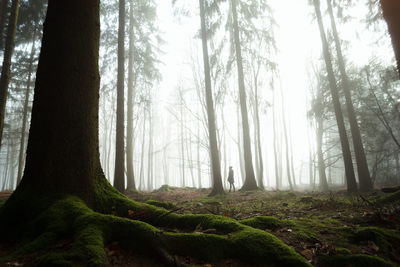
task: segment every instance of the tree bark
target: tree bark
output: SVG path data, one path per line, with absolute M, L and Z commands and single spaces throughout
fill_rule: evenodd
M 124 46 L 125 38 L 125 0 L 119 0 L 119 18 L 118 41 L 118 63 L 117 86 L 117 108 L 116 115 L 117 113 L 116 126 L 116 141 L 115 162 L 114 187 L 120 192 L 125 192 L 125 169 L 124 134 L 124 74 L 125 70 L 124 66 L 125 56 L 125 50 Z
M 132 0 L 130 2 L 130 14 L 129 21 L 130 19 L 129 32 L 129 51 L 128 74 L 128 81 L 127 120 L 127 137 L 126 154 L 127 176 L 127 190 L 136 190 L 136 186 L 135 184 L 133 163 L 134 159 L 133 138 L 133 133 L 134 129 L 133 124 L 134 106 L 134 94 L 135 96 L 134 87 L 134 19 L 133 15 L 134 1 Z
M 234 38 L 238 76 L 239 91 L 241 112 L 243 133 L 243 144 L 244 156 L 245 170 L 246 176 L 244 184 L 241 190 L 254 190 L 258 189 L 255 177 L 253 165 L 252 160 L 251 145 L 249 129 L 248 114 L 247 109 L 246 94 L 244 82 L 244 77 L 242 59 L 240 43 L 239 30 L 237 14 L 237 10 L 236 6 L 237 4 L 236 0 L 231 0 L 232 2 L 233 23 L 234 33 Z
M 202 44 L 205 81 L 207 113 L 208 122 L 209 140 L 210 152 L 211 160 L 212 182 L 212 190 L 210 196 L 218 194 L 223 194 L 224 192 L 221 175 L 221 166 L 216 133 L 216 129 L 215 114 L 213 100 L 212 95 L 211 80 L 209 60 L 207 41 L 207 34 L 205 12 L 204 0 L 199 0 L 200 9 L 201 29 Z
M 367 161 L 357 120 L 356 112 L 355 112 L 350 91 L 350 85 L 349 80 L 346 69 L 340 41 L 336 25 L 332 7 L 331 0 L 327 0 L 328 6 L 328 10 L 330 15 L 332 31 L 335 43 L 340 74 L 342 79 L 341 80 L 346 102 L 346 105 L 352 138 L 357 166 L 357 170 L 358 174 L 360 191 L 365 192 L 373 189 Z
M 397 66 L 399 73 L 400 77 L 400 15 L 399 17 L 400 11 L 400 2 L 397 0 L 380 0 L 381 7 L 383 12 L 383 16 L 386 21 L 388 26 L 388 30 L 390 34 L 394 51 L 395 57 L 397 62 Z
M 99 0 L 86 1 L 74 0 L 65 1 L 49 0 L 47 15 L 44 24 L 44 32 L 35 85 L 35 90 L 25 169 L 19 190 L 30 189 L 34 188 L 36 193 L 47 195 L 51 192 L 73 194 L 79 196 L 91 206 L 95 192 L 93 188 L 94 179 L 104 177 L 100 163 L 98 134 L 99 71 L 98 62 L 100 26 L 99 15 Z
M 23 113 L 21 133 L 20 139 L 19 156 L 18 164 L 17 183 L 19 184 L 22 178 L 22 174 L 24 165 L 24 161 L 26 132 L 26 127 L 28 116 L 28 110 L 29 100 L 31 88 L 31 80 L 33 69 L 33 64 L 36 51 L 35 43 L 36 41 L 36 34 L 38 25 L 36 23 L 38 22 L 35 22 L 34 30 L 32 38 L 32 45 L 30 57 L 29 61 L 28 72 L 27 86 L 25 94 L 24 106 Z
M 8 5 L 9 0 L 1 0 L 0 5 L 1 5 L 0 18 L 0 49 L 3 49 L 4 31 L 6 19 L 7 15 Z
M 320 9 L 320 4 L 319 0 L 314 0 L 314 4 L 316 12 L 321 38 L 323 50 L 324 58 L 328 74 L 330 89 L 331 94 L 338 128 L 340 137 L 343 158 L 344 162 L 346 178 L 347 186 L 347 190 L 350 192 L 357 192 L 357 185 L 354 173 L 349 143 L 345 127 L 339 96 L 338 90 L 332 64 L 331 56 L 323 24 L 322 17 Z
M 3 133 L 5 114 L 6 103 L 7 101 L 8 89 L 10 78 L 10 74 L 11 60 L 14 48 L 14 42 L 19 11 L 20 0 L 13 0 L 12 2 L 8 25 L 7 29 L 7 33 L 4 52 L 2 70 L 1 69 L 0 88 L 0 147 L 1 149 L 1 144 Z

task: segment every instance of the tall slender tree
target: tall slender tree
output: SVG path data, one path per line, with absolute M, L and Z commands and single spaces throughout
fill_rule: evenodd
M 212 90 L 211 85 L 211 79 L 207 40 L 206 17 L 205 7 L 204 4 L 204 0 L 199 0 L 200 10 L 201 30 L 201 34 L 203 53 L 203 58 L 205 81 L 205 90 L 206 96 L 207 114 L 208 124 L 209 140 L 210 154 L 211 160 L 212 182 L 212 190 L 210 196 L 224 193 L 222 182 L 220 160 L 216 132 L 216 128 L 214 107 Z
M 323 51 L 324 59 L 326 66 L 328 74 L 329 85 L 333 103 L 334 109 L 337 125 L 339 132 L 343 158 L 344 162 L 346 179 L 347 185 L 347 190 L 350 192 L 357 192 L 357 184 L 356 182 L 349 143 L 345 127 L 340 101 L 339 94 L 332 64 L 331 54 L 329 50 L 329 47 L 324 28 L 320 7 L 320 0 L 313 0 L 319 28 Z
M 355 156 L 357 165 L 357 169 L 359 181 L 359 185 L 360 191 L 365 191 L 372 190 L 373 186 L 371 180 L 366 157 L 358 124 L 357 119 L 356 113 L 354 109 L 352 98 L 350 90 L 350 84 L 346 69 L 344 57 L 342 52 L 341 43 L 337 29 L 332 6 L 331 0 L 327 0 L 328 7 L 328 11 L 330 16 L 332 32 L 334 39 L 336 49 L 339 68 L 341 79 L 342 88 L 344 92 L 348 117 L 354 149 Z
M 125 0 L 119 0 L 119 17 L 118 40 L 118 63 L 117 86 L 117 108 L 116 115 L 117 113 L 116 126 L 116 141 L 115 162 L 114 187 L 120 192 L 125 192 L 125 172 L 124 131 L 124 92 L 125 52 Z
M 133 155 L 134 152 L 133 147 L 133 132 L 134 130 L 133 121 L 134 105 L 133 107 L 135 93 L 134 92 L 134 1 L 130 0 L 129 21 L 129 50 L 128 73 L 128 82 L 127 105 L 127 128 L 126 143 L 127 141 L 126 150 L 126 157 L 127 179 L 127 190 L 136 190 L 134 175 L 133 160 L 134 162 Z
M 3 62 L 1 73 L 0 82 L 0 149 L 2 140 L 4 124 L 5 114 L 5 110 L 7 99 L 8 91 L 8 87 L 10 79 L 10 75 L 11 59 L 13 53 L 14 47 L 14 42 L 17 23 L 18 17 L 19 12 L 20 0 L 13 0 L 12 3 L 8 23 L 6 39 L 4 51 Z
M 0 10 L 0 49 L 4 48 L 3 47 L 3 43 L 4 37 L 3 39 L 4 34 L 4 30 L 6 21 L 8 6 L 8 4 L 9 0 L 1 0 L 0 5 L 1 9 Z
M 248 117 L 246 94 L 244 80 L 244 76 L 242 59 L 240 41 L 239 27 L 238 23 L 237 6 L 237 0 L 231 0 L 233 20 L 234 38 L 238 76 L 239 92 L 240 103 L 243 133 L 243 146 L 244 154 L 245 172 L 246 176 L 245 181 L 243 185 L 242 190 L 254 190 L 258 189 L 255 177 L 252 159 L 251 145 L 250 136 Z

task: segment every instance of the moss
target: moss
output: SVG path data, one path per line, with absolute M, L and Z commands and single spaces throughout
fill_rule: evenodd
M 259 229 L 263 230 L 267 229 L 272 230 L 277 230 L 277 229 L 289 226 L 293 226 L 296 225 L 292 222 L 288 220 L 284 220 L 269 216 L 257 216 L 259 217 L 255 217 L 247 219 L 241 220 L 240 223 Z
M 25 195 L 38 205 L 34 211 L 14 210 L 9 208 L 24 208 L 22 195 L 16 196 L 8 204 L 8 208 L 0 210 L 0 224 L 3 223 L 4 214 L 24 213 L 22 218 L 29 218 L 28 223 L 20 223 L 19 228 L 15 230 L 21 243 L 20 249 L 12 255 L 16 256 L 33 251 L 42 253 L 43 256 L 39 258 L 37 264 L 44 266 L 66 266 L 73 265 L 96 266 L 105 264 L 107 260 L 103 246 L 109 242 L 117 241 L 123 248 L 155 255 L 160 255 L 160 249 L 174 254 L 189 255 L 211 261 L 220 261 L 226 258 L 236 258 L 252 264 L 265 264 L 285 266 L 310 266 L 308 262 L 276 237 L 263 231 L 244 225 L 231 218 L 212 215 L 183 215 L 171 213 L 166 210 L 150 205 L 132 201 L 116 191 L 104 178 L 95 180 L 95 195 L 93 209 L 89 208 L 83 200 L 73 196 L 57 196 L 53 199 L 43 195 L 35 200 L 34 195 Z M 56 243 L 66 237 L 72 237 L 71 246 L 61 252 L 47 253 L 48 248 L 54 249 Z M 184 230 L 188 233 L 170 233 L 161 231 L 154 226 Z M 217 234 L 207 234 L 189 233 L 198 229 L 216 229 Z
M 395 265 L 379 257 L 360 254 L 344 255 L 339 254 L 337 255 L 321 255 L 318 257 L 320 266 L 333 267 L 339 266 L 360 267 L 391 267 Z
M 352 254 L 350 250 L 346 248 L 336 248 L 335 250 L 337 254 L 342 255 L 348 255 Z
M 176 206 L 172 203 L 164 201 L 148 200 L 147 199 L 146 203 L 154 206 L 164 208 L 168 210 L 176 209 Z
M 399 191 L 383 196 L 376 201 L 377 204 L 382 204 L 380 205 L 389 204 L 395 203 L 400 201 L 400 189 Z
M 271 198 L 278 200 L 287 200 L 292 199 L 296 197 L 296 194 L 292 192 L 288 191 L 279 191 Z
M 363 227 L 354 232 L 353 241 L 360 242 L 373 241 L 377 245 L 381 251 L 385 252 L 389 252 L 393 250 L 392 243 L 400 243 L 400 231 L 383 229 L 384 228 L 372 227 Z

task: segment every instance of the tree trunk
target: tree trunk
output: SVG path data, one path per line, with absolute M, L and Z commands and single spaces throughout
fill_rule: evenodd
M 323 120 L 322 116 L 319 116 L 316 121 L 317 123 L 316 128 L 317 134 L 316 132 L 317 140 L 317 144 L 318 164 L 318 170 L 320 181 L 320 186 L 322 191 L 326 191 L 329 189 L 328 186 L 326 174 L 325 169 L 326 169 L 323 154 L 322 148 L 323 134 Z M 322 95 L 318 96 L 322 98 Z
M 272 124 L 273 122 L 273 140 L 274 160 L 275 177 L 276 181 L 276 190 L 279 190 L 281 187 L 281 178 L 278 165 L 279 164 L 278 159 L 278 154 L 277 149 L 278 143 L 277 139 L 276 118 L 276 107 L 275 94 L 275 90 L 273 90 L 272 103 L 273 114 L 272 115 L 273 119 Z
M 37 25 L 35 21 L 34 33 L 33 31 L 32 41 L 32 45 L 28 70 L 27 88 L 26 88 L 24 104 L 22 123 L 20 142 L 19 153 L 18 168 L 17 179 L 17 183 L 19 184 L 22 178 L 22 174 L 24 165 L 25 145 L 26 133 L 27 132 L 26 127 L 28 116 L 28 109 L 31 87 L 31 80 L 33 69 L 33 64 L 36 51 L 35 43 L 36 41 L 36 34 L 38 25 Z
M 291 177 L 290 161 L 289 152 L 289 145 L 287 129 L 286 120 L 286 113 L 284 105 L 284 103 L 283 88 L 280 88 L 281 99 L 281 103 L 282 119 L 284 133 L 285 145 L 286 166 L 286 172 L 288 180 L 289 186 L 290 186 L 290 190 L 294 190 L 293 185 Z
M 71 0 L 67 1 L 58 1 L 50 0 L 44 27 L 44 31 L 36 78 L 32 117 L 27 150 L 26 165 L 23 177 L 19 189 L 35 188 L 36 195 L 43 194 L 47 195 L 51 192 L 74 194 L 85 200 L 90 205 L 93 199 L 94 190 L 93 185 L 95 179 L 104 177 L 100 163 L 98 135 L 98 116 L 99 84 L 98 57 L 100 28 L 98 0 L 84 1 Z
M 236 6 L 237 3 L 236 0 L 231 0 L 232 2 L 233 23 L 234 33 L 234 38 L 238 76 L 239 91 L 241 112 L 243 133 L 243 145 L 244 155 L 245 171 L 246 175 L 244 184 L 241 190 L 254 190 L 258 189 L 254 173 L 253 165 L 252 160 L 251 145 L 249 129 L 248 116 L 246 98 L 246 94 L 244 82 L 244 78 L 241 52 L 238 21 Z
M 314 4 L 316 12 L 320 33 L 322 42 L 324 58 L 326 65 L 328 76 L 331 94 L 338 128 L 339 132 L 345 169 L 347 186 L 347 190 L 350 192 L 357 192 L 357 185 L 354 173 L 349 143 L 345 127 L 339 96 L 338 90 L 332 64 L 331 56 L 323 24 L 322 17 L 320 9 L 320 4 L 319 0 L 314 0 Z
M 211 161 L 212 181 L 212 190 L 210 196 L 224 193 L 222 182 L 220 160 L 216 132 L 216 127 L 214 107 L 212 95 L 211 80 L 210 71 L 208 50 L 207 41 L 207 34 L 205 12 L 204 0 L 199 0 L 200 9 L 201 29 L 202 44 L 205 81 L 206 96 L 207 114 L 208 121 L 209 141 Z
M 11 8 L 7 30 L 6 40 L 3 59 L 3 63 L 1 72 L 0 85 L 0 147 L 1 149 L 1 144 L 3 132 L 7 98 L 8 92 L 8 87 L 10 79 L 10 74 L 11 60 L 13 52 L 15 35 L 18 17 L 19 12 L 20 0 L 12 0 Z
M 198 184 L 198 188 L 202 189 L 201 174 L 201 168 L 200 151 L 201 144 L 200 139 L 200 120 L 198 120 L 197 123 L 197 166 Z
M 117 113 L 116 126 L 116 143 L 115 160 L 114 187 L 120 192 L 125 192 L 125 169 L 124 134 L 124 74 L 125 70 L 124 66 L 125 56 L 124 44 L 125 40 L 125 0 L 119 0 L 119 18 L 118 41 L 118 64 L 117 87 L 117 108 L 116 115 Z
M 127 176 L 127 190 L 136 190 L 136 186 L 135 184 L 133 163 L 134 159 L 133 155 L 134 151 L 133 146 L 133 133 L 134 129 L 133 124 L 134 107 L 133 107 L 135 91 L 134 93 L 134 19 L 133 15 L 134 1 L 132 0 L 130 2 L 130 14 L 129 21 L 130 19 L 129 32 L 129 51 L 128 74 L 128 81 L 127 120 L 127 137 L 126 154 Z
M 383 12 L 383 16 L 386 21 L 388 26 L 388 30 L 390 34 L 395 55 L 397 63 L 397 67 L 400 75 L 400 15 L 399 17 L 400 11 L 400 2 L 397 0 L 380 0 L 381 7 Z
M 328 10 L 330 15 L 332 31 L 335 43 L 338 61 L 341 78 L 342 86 L 344 93 L 346 101 L 346 105 L 352 138 L 357 166 L 357 170 L 358 174 L 360 191 L 365 192 L 373 189 L 373 187 L 370 176 L 367 160 L 365 154 L 361 136 L 354 108 L 350 91 L 350 85 L 345 66 L 344 58 L 342 52 L 341 45 L 339 37 L 337 30 L 332 7 L 331 0 L 327 0 L 328 6 Z
M 9 0 L 1 0 L 0 5 L 1 5 L 0 18 L 0 49 L 3 49 L 4 31 L 6 19 L 7 15 L 8 5 Z
M 237 143 L 238 147 L 240 172 L 241 176 L 242 183 L 244 184 L 245 180 L 245 171 L 243 155 L 242 149 L 242 145 L 241 136 L 242 136 L 241 131 L 241 127 L 240 110 L 240 106 L 239 101 L 238 99 L 237 107 L 236 112 L 237 110 L 237 131 L 238 141 Z

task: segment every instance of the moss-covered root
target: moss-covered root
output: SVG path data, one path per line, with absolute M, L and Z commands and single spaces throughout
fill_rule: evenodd
M 360 254 L 355 254 L 351 255 L 336 255 L 332 256 L 324 255 L 320 256 L 319 259 L 318 266 L 333 267 L 341 266 L 362 267 L 394 267 L 395 265 L 379 257 Z
M 311 266 L 308 262 L 294 251 L 275 237 L 263 231 L 242 224 L 233 219 L 220 216 L 208 215 L 179 215 L 150 205 L 133 202 L 117 192 L 104 180 L 97 184 L 95 193 L 97 197 L 94 211 L 90 208 L 80 199 L 73 196 L 65 196 L 57 199 L 53 199 L 54 203 L 40 210 L 42 212 L 33 217 L 18 230 L 21 242 L 17 251 L 7 259 L 0 259 L 4 261 L 34 252 L 46 252 L 48 248 L 52 248 L 51 253 L 43 256 L 36 262 L 40 266 L 63 266 L 76 265 L 95 266 L 104 264 L 107 260 L 103 245 L 116 240 L 122 248 L 144 253 L 163 259 L 166 263 L 171 264 L 172 255 L 178 255 L 189 256 L 210 262 L 217 262 L 227 258 L 236 258 L 250 264 L 262 265 L 291 266 Z M 56 243 L 73 236 L 72 245 L 65 248 L 57 249 Z M 172 233 L 162 231 L 153 226 L 163 226 L 163 230 L 170 228 L 183 230 L 187 233 Z M 215 234 L 200 233 L 206 229 L 215 229 Z M 105 215 L 106 210 L 114 215 Z M 122 219 L 121 215 L 128 217 Z
M 124 197 L 111 187 L 108 182 L 99 179 L 96 184 L 97 208 L 104 212 L 114 212 L 121 216 L 124 216 L 145 221 L 155 226 L 167 228 L 179 229 L 189 232 L 193 232 L 199 229 L 215 229 L 218 234 L 182 233 L 162 233 L 156 230 L 155 232 L 159 237 L 158 242 L 164 246 L 170 253 L 191 256 L 208 261 L 218 261 L 228 257 L 237 258 L 249 263 L 256 264 L 291 266 L 311 266 L 306 260 L 274 236 L 263 231 L 242 224 L 233 219 L 220 216 L 210 215 L 180 215 L 149 205 L 136 203 Z

